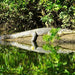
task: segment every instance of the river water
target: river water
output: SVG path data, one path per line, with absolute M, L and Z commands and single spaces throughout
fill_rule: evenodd
M 33 46 L 31 45 L 23 44 L 16 42 L 8 42 L 0 41 L 0 75 L 40 75 L 38 74 L 43 75 L 75 75 L 75 49 L 71 49 L 75 46 L 75 44 L 70 44 L 68 45 L 72 47 L 68 48 L 69 47 L 65 44 L 66 45 L 61 47 L 59 46 L 57 44 L 57 46 L 46 44 L 41 47 L 38 47 L 37 45 L 37 47 L 33 45 Z

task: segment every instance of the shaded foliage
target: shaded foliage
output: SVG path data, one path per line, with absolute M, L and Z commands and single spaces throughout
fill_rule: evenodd
M 25 1 L 27 0 L 23 0 L 19 1 L 21 0 L 15 1 L 17 0 L 11 1 L 13 0 L 9 1 L 11 0 L 6 1 L 8 0 L 2 0 L 4 1 L 0 2 L 0 7 L 1 5 L 0 10 L 1 8 L 0 15 L 0 23 L 1 23 L 0 27 L 4 27 L 7 32 L 10 31 L 10 33 L 14 31 L 22 31 L 30 29 L 38 28 L 39 27 L 43 27 L 43 25 L 41 21 L 38 19 L 41 19 L 37 16 L 39 16 L 39 10 L 37 10 L 37 7 L 36 9 L 38 1 L 36 1 L 36 2 L 31 0 Z
M 5 33 L 10 33 L 19 31 L 23 31 L 25 30 L 37 28 L 42 27 L 56 27 L 69 28 L 74 29 L 75 27 L 75 10 L 74 12 L 75 8 L 75 4 L 74 0 L 62 0 L 64 1 L 60 0 L 0 0 L 0 28 L 4 28 L 1 30 L 5 30 L 7 32 Z
M 49 1 L 49 0 L 47 2 L 43 4 L 43 6 L 45 9 L 46 14 L 41 18 L 42 20 L 45 24 L 45 25 L 50 26 L 58 27 L 67 28 L 74 29 L 75 27 L 75 5 L 74 7 L 75 4 L 73 4 L 74 2 L 74 0 L 53 0 Z

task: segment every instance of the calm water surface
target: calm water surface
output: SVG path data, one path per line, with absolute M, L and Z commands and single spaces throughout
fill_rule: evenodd
M 58 47 L 50 46 L 50 48 L 52 51 L 53 52 L 47 53 L 42 53 L 38 52 L 40 53 L 33 51 L 35 50 L 31 51 L 28 51 L 24 49 L 16 47 L 9 45 L 0 45 L 0 75 L 75 75 L 75 54 L 74 52 L 66 53 L 57 53 L 58 48 L 59 49 Z

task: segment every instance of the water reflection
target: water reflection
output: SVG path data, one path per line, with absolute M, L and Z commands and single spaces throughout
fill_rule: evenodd
M 2 40 L 1 44 L 6 44 L 4 45 L 0 45 L 0 72 L 4 75 L 8 74 L 19 75 L 17 74 L 24 75 L 40 75 L 38 74 L 45 75 L 73 75 L 75 74 L 74 70 L 75 72 L 75 53 L 72 52 L 71 54 L 71 52 L 63 54 L 64 53 L 58 50 L 62 50 L 63 48 L 53 46 L 53 45 L 46 47 L 52 49 L 50 52 L 51 53 L 44 53 L 44 51 L 41 53 L 40 51 L 38 54 L 38 52 L 34 50 L 30 51 L 24 50 L 24 48 L 29 49 L 27 48 L 31 49 L 32 45 L 28 46 L 30 45 L 21 44 L 16 42 L 3 42 Z M 47 52 L 49 50 L 45 50 Z M 14 45 L 16 47 L 13 47 Z M 44 49 L 42 47 L 43 51 Z M 38 47 L 34 48 L 35 49 Z M 11 46 L 12 44 L 13 46 Z M 40 48 L 39 50 L 41 50 Z M 27 47 L 24 47 L 25 46 Z
M 31 45 L 25 44 L 24 43 L 12 42 L 0 41 L 0 44 L 5 45 L 9 45 L 17 47 L 23 49 L 30 51 L 41 53 L 50 53 L 51 51 L 51 47 L 52 48 L 50 44 L 48 44 L 46 45 L 45 43 L 46 48 L 48 45 L 50 48 L 44 49 L 43 46 L 45 45 L 40 46 L 37 46 L 37 44 L 33 42 L 32 41 Z M 54 44 L 55 46 L 53 47 L 58 47 L 57 53 L 70 53 L 75 52 L 75 44 L 73 43 L 74 44 L 70 43 L 66 44 L 68 43 L 62 43 L 60 44 Z

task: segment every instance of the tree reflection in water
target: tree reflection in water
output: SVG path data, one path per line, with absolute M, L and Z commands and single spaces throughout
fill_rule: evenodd
M 59 47 L 55 47 L 52 45 L 48 48 L 50 48 L 52 52 L 48 54 L 42 53 L 38 53 L 30 51 L 27 51 L 23 49 L 7 45 L 0 45 L 0 72 L 4 74 L 15 74 L 13 75 L 17 74 L 21 74 L 24 75 L 22 74 L 31 75 L 36 75 L 40 74 L 45 75 L 64 75 L 62 74 L 67 75 L 65 74 L 72 75 L 70 74 L 74 75 L 75 74 L 74 69 L 75 71 L 75 53 L 66 53 L 68 54 L 59 53 L 55 52 L 59 49 Z

